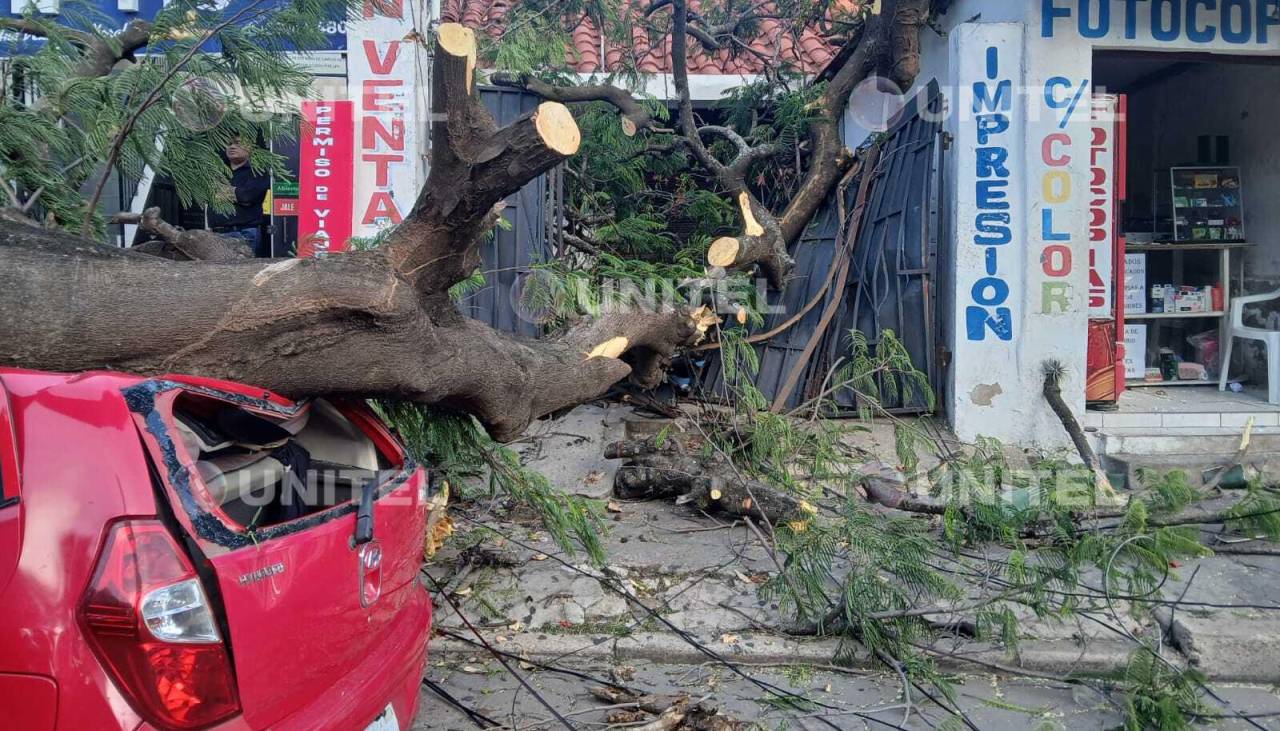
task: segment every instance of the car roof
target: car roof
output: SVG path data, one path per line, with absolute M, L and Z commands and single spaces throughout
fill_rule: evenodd
M 145 381 L 149 377 L 113 371 L 100 370 L 70 373 L 65 373 L 16 368 L 0 367 L 0 382 L 9 388 L 28 392 L 56 388 L 60 386 L 74 384 L 81 388 L 90 385 L 99 387 L 105 396 L 121 397 L 120 390 Z M 165 374 L 154 379 L 216 390 L 268 401 L 285 406 L 295 406 L 295 401 L 258 387 L 220 379 L 179 374 Z

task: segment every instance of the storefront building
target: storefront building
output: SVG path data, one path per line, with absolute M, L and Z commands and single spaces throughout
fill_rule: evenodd
M 1125 330 L 1129 330 L 1129 387 L 1143 387 L 1161 362 L 1184 361 L 1183 376 L 1202 379 L 1194 393 L 1216 394 L 1217 367 L 1201 375 L 1188 339 L 1218 348 L 1226 298 L 1280 279 L 1280 142 L 1276 134 L 1280 102 L 1280 1 L 1263 0 L 956 0 L 934 32 L 924 32 L 920 86 L 936 78 L 947 94 L 946 242 L 939 253 L 944 280 L 938 306 L 950 368 L 943 402 L 958 436 L 968 441 L 982 435 L 1025 446 L 1057 447 L 1068 443 L 1066 432 L 1042 395 L 1045 367 L 1062 368 L 1062 393 L 1080 422 L 1126 424 L 1115 395 L 1125 389 Z M 1153 286 L 1171 284 L 1179 304 L 1166 313 L 1150 294 Z M 1086 412 L 1086 381 L 1092 379 L 1089 396 L 1108 412 Z M 1109 357 L 1117 364 L 1111 375 L 1088 363 Z M 1174 202 L 1222 210 L 1170 210 Z M 1177 187 L 1182 184 L 1205 186 L 1200 196 Z M 1232 258 L 1230 273 L 1221 271 L 1225 250 Z M 846 132 L 854 138 L 863 130 L 853 121 Z M 1136 270 L 1125 278 L 1125 260 Z
M 1045 368 L 1060 368 L 1063 395 L 1081 424 L 1173 427 L 1181 425 L 1239 426 L 1225 415 L 1132 413 L 1150 384 L 1211 398 L 1225 348 L 1225 315 L 1231 296 L 1270 291 L 1280 279 L 1280 144 L 1280 0 L 952 0 L 937 23 L 924 31 L 917 92 L 936 80 L 942 87 L 947 148 L 943 157 L 942 231 L 937 252 L 939 348 L 946 379 L 939 401 L 962 440 L 990 436 L 1018 446 L 1064 447 L 1067 433 L 1042 396 Z M 327 27 L 328 47 L 298 57 L 317 75 L 316 100 L 302 105 L 307 124 L 294 145 L 276 150 L 295 162 L 297 181 L 276 181 L 270 205 L 275 255 L 340 249 L 352 236 L 369 236 L 406 215 L 425 176 L 429 58 L 412 33 L 441 19 L 468 22 L 500 16 L 490 0 L 406 0 L 372 4 L 379 12 Z M 757 70 L 710 56 L 692 67 L 695 100 L 713 101 L 727 88 L 750 80 Z M 577 69 L 584 77 L 607 70 L 620 52 L 583 27 L 574 32 Z M 1258 425 L 1280 430 L 1280 405 L 1266 403 L 1266 369 L 1239 342 L 1233 374 L 1251 369 L 1247 391 L 1261 390 Z M 119 24 L 155 13 L 163 0 L 99 0 L 101 13 Z M 116 209 L 139 210 L 155 198 L 151 179 L 121 183 Z M 658 97 L 670 86 L 669 70 L 657 52 L 644 68 Z M 845 139 L 859 141 L 875 129 L 851 111 Z M 809 73 L 822 66 L 824 57 L 795 59 Z M 57 13 L 56 0 L 42 0 L 41 11 Z M 122 245 L 132 240 L 132 231 L 120 231 Z M 28 0 L 11 0 L 16 15 Z

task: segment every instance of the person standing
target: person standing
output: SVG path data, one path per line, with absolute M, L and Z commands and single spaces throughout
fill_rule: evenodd
M 243 239 L 254 250 L 255 256 L 266 258 L 271 256 L 269 241 L 262 238 L 263 203 L 270 186 L 269 175 L 254 172 L 249 164 L 251 145 L 238 140 L 227 145 L 224 151 L 231 173 L 230 183 L 234 192 L 233 209 L 230 213 L 219 213 L 210 208 L 207 215 L 208 226 L 213 231 L 227 237 Z

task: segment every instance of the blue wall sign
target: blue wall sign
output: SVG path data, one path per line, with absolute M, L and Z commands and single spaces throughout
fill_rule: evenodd
M 1150 40 L 1160 43 L 1207 44 L 1224 44 L 1232 46 L 1268 46 L 1280 43 L 1280 0 L 1114 0 L 1041 0 L 1041 35 L 1046 38 L 1065 35 L 1096 39 L 1118 37 L 1128 40 Z

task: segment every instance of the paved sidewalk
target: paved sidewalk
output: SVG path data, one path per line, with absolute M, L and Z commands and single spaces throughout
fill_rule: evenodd
M 616 666 L 568 659 L 556 664 L 610 680 L 610 673 L 622 673 L 628 685 L 651 693 L 686 694 L 717 707 L 724 713 L 767 730 L 832 729 L 934 729 L 947 714 L 914 694 L 912 715 L 905 725 L 900 683 L 895 676 L 878 673 L 838 673 L 800 667 L 749 668 L 748 676 L 810 700 L 813 705 L 797 702 L 800 708 L 788 708 L 777 698 L 784 697 L 713 664 L 688 665 L 637 663 Z M 1033 680 L 974 675 L 957 680 L 957 697 L 960 707 L 982 731 L 1096 731 L 1117 726 L 1123 718 L 1094 691 Z M 508 728 L 531 731 L 564 729 L 549 712 L 500 665 L 482 654 L 439 657 L 432 661 L 427 676 L 467 706 Z M 603 728 L 608 709 L 588 693 L 594 682 L 549 671 L 520 670 L 526 680 L 577 729 Z M 457 731 L 478 727 L 474 722 L 424 686 L 414 731 Z M 1280 711 L 1280 700 L 1271 689 L 1233 686 L 1217 689 L 1232 707 L 1255 713 Z M 1238 719 L 1222 721 L 1214 727 L 1226 731 L 1258 728 Z M 1280 717 L 1258 719 L 1263 728 L 1278 728 Z
M 611 502 L 606 543 L 611 568 L 626 593 L 615 591 L 582 557 L 563 556 L 536 524 L 484 520 L 510 541 L 486 541 L 481 549 L 467 548 L 467 521 L 429 568 L 490 644 L 516 656 L 555 665 L 571 664 L 601 675 L 620 668 L 638 668 L 634 686 L 647 693 L 679 685 L 698 698 L 697 683 L 714 683 L 713 698 L 745 719 L 782 722 L 760 701 L 764 691 L 710 660 L 696 645 L 753 668 L 771 680 L 806 678 L 797 691 L 827 693 L 850 711 L 898 702 L 899 682 L 865 658 L 859 675 L 824 674 L 816 686 L 799 666 L 822 667 L 835 655 L 835 641 L 790 639 L 772 630 L 787 622 L 777 606 L 758 597 L 759 583 L 776 568 L 755 535 L 743 525 L 720 522 L 670 502 Z M 1267 688 L 1231 687 L 1227 683 L 1280 684 L 1280 555 L 1221 555 L 1178 566 L 1163 595 L 1182 599 L 1178 608 L 1160 610 L 1154 621 L 1135 622 L 1119 607 L 1117 630 L 1079 617 L 1069 622 L 1022 616 L 1019 656 L 958 638 L 941 640 L 941 648 L 965 658 L 1057 675 L 1078 672 L 1105 674 L 1124 670 L 1134 643 L 1124 633 L 1159 641 L 1170 662 L 1197 667 L 1208 675 L 1217 691 L 1254 714 L 1280 711 L 1280 700 Z M 1093 691 L 988 675 L 990 667 L 943 659 L 944 669 L 964 674 L 965 711 L 991 721 L 980 729 L 1024 728 L 1108 728 L 1120 719 Z M 620 433 L 619 414 L 594 407 L 562 421 L 544 423 L 525 449 L 527 458 L 545 467 L 565 460 L 548 476 L 565 491 L 600 493 L 611 482 L 609 466 L 597 457 L 602 442 Z M 485 714 L 507 723 L 514 700 L 519 719 L 544 717 L 527 693 L 512 693 L 514 680 L 482 650 L 443 635 L 433 640 L 431 678 L 493 711 Z M 536 671 L 561 710 L 587 710 L 592 705 L 580 680 Z M 436 625 L 466 639 L 474 637 L 446 603 L 437 601 Z M 433 694 L 417 728 L 462 728 L 468 725 L 434 725 L 442 703 Z M 1266 554 L 1277 547 L 1257 541 L 1232 547 Z M 1262 727 L 1280 729 L 1279 717 L 1257 721 Z M 793 721 L 790 728 L 818 727 Z

